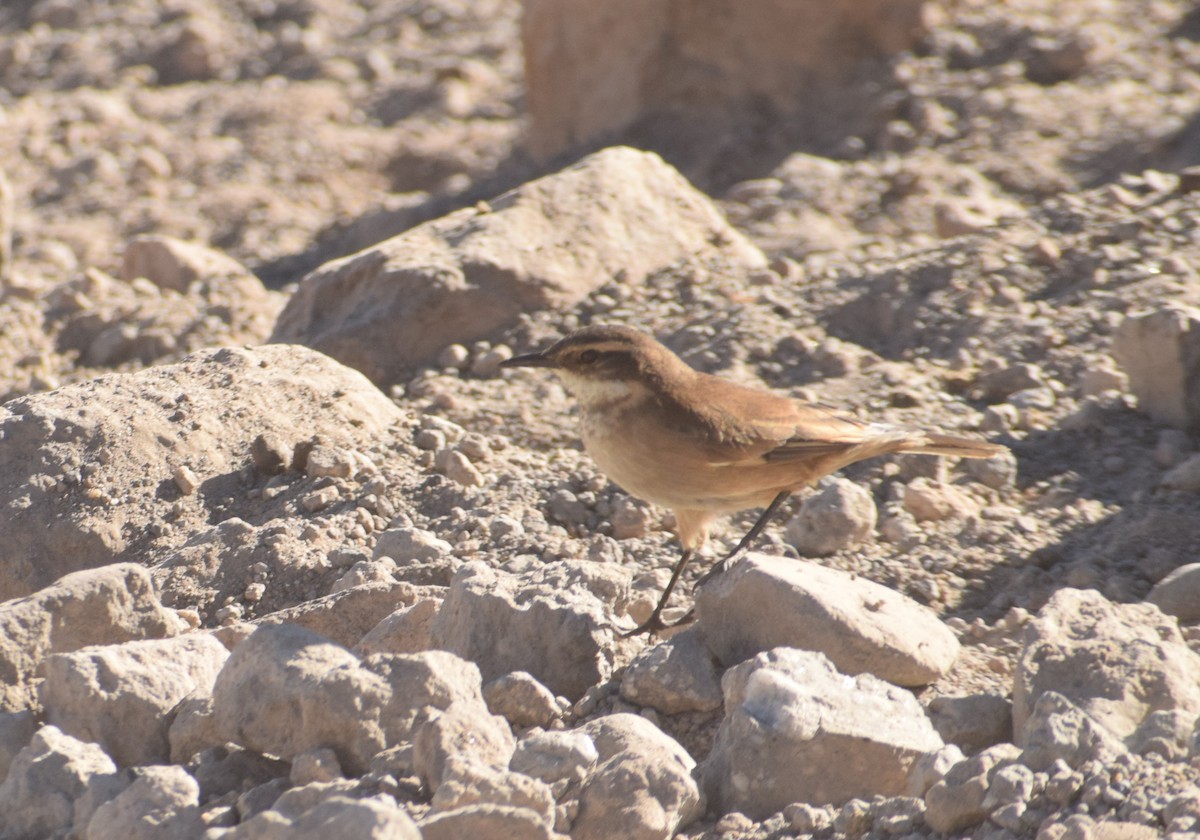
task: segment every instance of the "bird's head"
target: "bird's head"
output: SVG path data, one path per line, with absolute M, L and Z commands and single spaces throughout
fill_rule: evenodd
M 556 370 L 565 385 L 585 407 L 618 399 L 630 394 L 636 386 L 662 379 L 664 375 L 679 368 L 690 370 L 670 351 L 650 336 L 630 327 L 613 326 L 590 326 L 574 332 L 542 351 L 517 356 L 502 363 L 502 367 L 543 367 Z

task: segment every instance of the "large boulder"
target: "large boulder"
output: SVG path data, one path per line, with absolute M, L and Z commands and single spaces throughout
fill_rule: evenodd
M 599 4 L 584 0 L 525 0 L 523 21 L 526 103 L 530 116 L 529 147 L 536 156 L 546 157 L 655 121 L 674 126 L 674 136 L 699 136 L 684 129 L 690 124 L 726 123 L 752 103 L 780 114 L 797 114 L 813 102 L 814 88 L 843 81 L 872 59 L 914 46 L 922 31 L 922 0 L 839 0 L 815 4 L 780 0 L 717 0 L 700 5 L 676 0 L 616 0 Z M 828 116 L 808 112 L 809 122 Z
M 515 321 L 519 314 L 534 309 L 569 306 L 612 279 L 638 285 L 648 275 L 684 260 L 730 259 L 750 270 L 766 266 L 762 253 L 728 225 L 713 203 L 658 156 L 628 148 L 609 148 L 562 171 L 524 185 L 489 202 L 434 220 L 351 256 L 330 262 L 306 276 L 280 316 L 271 340 L 310 345 L 359 370 L 378 383 L 393 383 L 420 364 L 431 363 L 448 344 L 470 342 Z
M 381 438 L 404 414 L 359 374 L 305 347 L 268 346 L 249 349 L 223 349 L 196 353 L 180 363 L 106 377 L 10 401 L 0 407 L 0 514 L 5 538 L 0 545 L 0 600 L 35 592 L 68 572 L 129 560 L 160 559 L 221 515 L 230 498 L 246 496 L 237 474 L 250 463 L 252 444 L 258 436 L 273 437 L 294 445 L 318 436 L 328 445 L 360 449 Z
M 851 799 L 905 794 L 909 773 L 918 760 L 943 748 L 943 743 L 913 694 L 865 674 L 852 679 L 838 672 L 823 654 L 779 647 L 730 669 L 723 678 L 726 714 L 702 773 L 706 792 L 723 813 L 736 810 L 761 819 L 795 802 L 840 805 Z
M 1175 620 L 1166 616 L 1153 604 L 1114 604 L 1093 590 L 1062 589 L 1056 593 L 1027 627 L 1014 678 L 1013 714 L 1016 743 L 1023 746 L 1031 735 L 1030 723 L 1040 697 L 1046 692 L 1055 691 L 1119 739 L 1130 739 L 1151 713 L 1168 709 L 1200 715 L 1200 657 L 1185 643 Z

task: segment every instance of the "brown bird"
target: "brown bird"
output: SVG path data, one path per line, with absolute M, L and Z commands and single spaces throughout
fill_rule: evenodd
M 700 583 L 727 567 L 731 559 L 753 542 L 776 510 L 791 493 L 843 467 L 868 458 L 895 453 L 918 453 L 975 458 L 993 457 L 1006 451 L 1004 446 L 949 435 L 864 422 L 831 409 L 741 385 L 693 369 L 651 336 L 625 326 L 590 326 L 569 335 L 541 352 L 517 356 L 504 362 L 503 367 L 544 367 L 553 369 L 580 405 L 582 439 L 587 451 L 609 478 L 633 496 L 673 510 L 683 552 L 651 617 L 626 636 L 663 629 L 662 612 L 685 566 L 706 541 L 712 521 L 723 514 L 765 506 L 765 510 L 736 548 L 700 579 Z

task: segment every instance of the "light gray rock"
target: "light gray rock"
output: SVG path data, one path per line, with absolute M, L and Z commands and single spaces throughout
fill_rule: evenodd
M 600 758 L 600 754 L 592 737 L 582 730 L 567 731 L 544 731 L 527 736 L 519 741 L 510 760 L 510 769 L 552 785 L 563 780 L 571 784 L 582 782 Z
M 629 591 L 629 571 L 616 565 L 567 560 L 517 575 L 508 574 L 476 561 L 460 568 L 433 623 L 432 644 L 477 663 L 486 682 L 513 671 L 527 671 L 556 694 L 576 701 L 589 687 L 605 680 L 612 671 L 612 612 L 623 610 Z
M 696 763 L 679 744 L 644 718 L 627 714 L 615 714 L 589 721 L 579 730 L 593 739 L 599 753 L 599 763 L 588 776 L 580 791 L 578 813 L 571 826 L 572 840 L 606 840 L 615 836 L 634 840 L 665 840 L 700 816 L 703 811 L 703 800 L 692 773 Z
M 1200 393 L 1196 373 L 1200 368 L 1200 310 L 1188 306 L 1173 305 L 1152 312 L 1130 315 L 1121 322 L 1114 337 L 1113 356 L 1129 378 L 1129 387 L 1138 400 L 1139 408 L 1157 421 L 1180 428 L 1195 430 L 1200 424 Z
M 114 798 L 100 805 L 89 820 L 83 833 L 84 840 L 108 840 L 115 837 L 124 840 L 191 840 L 202 837 L 206 828 L 199 805 L 200 784 L 183 768 L 176 766 L 152 766 L 140 769 L 134 782 Z
M 6 778 L 10 764 L 20 750 L 29 744 L 38 727 L 37 717 L 30 709 L 18 712 L 0 712 L 0 784 Z
M 920 757 L 940 750 L 944 745 L 912 694 L 866 674 L 852 679 L 838 672 L 823 654 L 780 647 L 730 669 L 723 678 L 726 714 L 702 773 L 706 792 L 723 814 L 735 810 L 754 818 L 763 818 L 794 802 L 843 804 L 851 799 L 905 794 L 910 770 Z
M 752 553 L 696 592 L 697 625 L 706 645 L 723 664 L 732 665 L 775 647 L 798 647 L 822 652 L 841 672 L 852 675 L 867 673 L 900 685 L 913 686 L 929 684 L 948 672 L 958 655 L 958 639 L 931 611 L 892 589 L 816 564 Z
M 271 341 L 307 344 L 360 371 L 379 384 L 398 381 L 417 365 L 433 363 L 448 342 L 465 343 L 482 337 L 533 309 L 568 307 L 614 276 L 636 286 L 648 275 L 686 258 L 701 259 L 722 256 L 750 268 L 766 266 L 763 254 L 724 221 L 711 201 L 656 155 L 627 148 L 607 148 L 562 171 L 528 183 L 483 205 L 459 210 L 355 254 L 323 265 L 305 277 L 279 317 Z
M 709 712 L 720 708 L 723 699 L 720 681 L 712 655 L 702 642 L 695 630 L 690 629 L 673 636 L 668 640 L 643 648 L 628 665 L 621 681 L 620 691 L 623 698 L 633 704 L 652 708 L 669 715 L 687 712 Z
M 112 644 L 139 639 L 171 637 L 187 629 L 187 625 L 173 610 L 163 607 L 154 589 L 149 572 L 137 564 L 114 564 L 105 567 L 72 573 L 30 596 L 9 601 L 0 605 L 0 710 L 13 711 L 32 707 L 36 701 L 35 672 L 46 657 L 52 654 L 72 651 L 90 645 Z
M 1178 567 L 1157 583 L 1146 597 L 1146 601 L 1155 604 L 1166 614 L 1174 617 L 1183 623 L 1191 623 L 1200 620 L 1200 563 L 1192 563 Z
M 1200 714 L 1200 657 L 1185 644 L 1176 623 L 1151 604 L 1113 604 L 1093 590 L 1060 589 L 1027 626 L 1014 678 L 1013 707 L 1014 730 L 1018 745 L 1027 742 L 1028 723 L 1038 698 L 1046 691 L 1058 691 L 1116 737 L 1123 739 L 1133 734 L 1152 711 L 1177 710 Z
M 453 703 L 444 710 L 428 707 L 422 713 L 413 728 L 413 763 L 416 774 L 428 790 L 436 792 L 456 759 L 473 762 L 494 769 L 507 768 L 514 750 L 515 741 L 507 722 L 502 718 L 491 714 L 483 703 L 460 702 Z
M 865 488 L 848 479 L 834 477 L 815 495 L 805 500 L 798 514 L 787 524 L 785 538 L 802 556 L 817 557 L 829 555 L 862 542 L 874 531 L 878 515 L 874 499 Z
M 387 746 L 379 711 L 391 700 L 391 690 L 384 678 L 363 668 L 355 655 L 317 635 L 291 624 L 262 626 L 236 648 L 218 676 L 213 691 L 213 710 L 217 730 L 225 740 L 287 760 L 317 746 L 334 748 L 343 767 L 355 774 L 363 771 L 372 756 Z
M 222 739 L 287 760 L 315 748 L 331 747 L 344 771 L 357 776 L 366 770 L 372 757 L 386 748 L 411 738 L 418 716 L 459 704 L 479 721 L 491 719 L 482 698 L 478 668 L 442 650 L 410 655 L 371 655 L 361 662 L 354 654 L 302 628 L 285 624 L 262 626 L 237 647 L 218 676 L 213 693 L 214 725 Z M 495 728 L 507 734 L 506 723 Z
M 44 726 L 34 735 L 30 744 L 19 752 L 9 768 L 9 774 L 0 788 L 0 839 L 11 840 L 52 836 L 69 828 L 77 821 L 85 826 L 92 813 L 86 809 L 115 797 L 129 783 L 120 777 L 112 760 L 97 746 L 66 735 L 53 726 Z
M 99 744 L 120 767 L 166 763 L 170 757 L 168 734 L 171 720 L 168 713 L 187 695 L 209 695 L 219 671 L 229 656 L 228 650 L 209 633 L 193 633 L 162 640 L 133 641 L 117 645 L 87 647 L 70 653 L 55 654 L 46 660 L 40 692 L 46 722 L 77 738 Z
M 359 640 L 353 649 L 358 654 L 364 656 L 375 653 L 405 654 L 426 651 L 432 647 L 432 626 L 443 599 L 424 597 L 407 606 L 396 610 L 381 620 Z
M 555 798 L 548 784 L 523 773 L 486 767 L 468 759 L 455 759 L 448 763 L 441 783 L 432 797 L 431 814 L 479 804 L 526 808 L 537 814 L 548 827 L 553 826 L 555 817 Z
M 537 812 L 528 808 L 488 803 L 481 803 L 433 813 L 419 823 L 422 840 L 462 840 L 467 837 L 476 840 L 566 840 L 565 836 L 554 833 L 552 824 L 547 823 Z
M 483 686 L 483 695 L 490 711 L 505 718 L 515 727 L 525 728 L 534 726 L 545 727 L 561 715 L 561 711 L 553 693 L 528 673 L 518 671 L 504 675 Z
M 1095 760 L 1108 764 L 1127 751 L 1123 742 L 1105 727 L 1060 693 L 1048 690 L 1040 694 L 1023 728 L 1023 737 L 1019 743 L 1024 749 L 1020 760 L 1033 770 L 1047 770 L 1059 759 L 1072 769 L 1078 769 L 1086 762 Z

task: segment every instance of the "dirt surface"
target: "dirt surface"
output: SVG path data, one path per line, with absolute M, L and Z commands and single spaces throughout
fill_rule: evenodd
M 662 272 L 638 290 L 613 281 L 569 311 L 538 311 L 469 351 L 463 368 L 428 369 L 392 389 L 399 406 L 414 416 L 440 417 L 484 438 L 483 486 L 464 488 L 435 475 L 432 451 L 407 439 L 371 453 L 409 522 L 452 543 L 456 557 L 512 568 L 564 558 L 612 559 L 635 568 L 635 587 L 658 583 L 677 555 L 668 514 L 631 501 L 602 475 L 579 446 L 569 396 L 544 372 L 472 374 L 469 362 L 499 343 L 524 353 L 589 322 L 620 321 L 652 331 L 696 368 L 845 407 L 864 417 L 983 434 L 1010 445 L 1014 460 L 987 467 L 955 463 L 944 477 L 964 494 L 951 517 L 918 523 L 901 503 L 903 483 L 938 470 L 931 459 L 885 459 L 845 470 L 873 493 L 882 518 L 873 539 L 821 561 L 903 591 L 947 619 L 965 645 L 958 668 L 920 697 L 1009 691 L 1024 621 L 1062 587 L 1095 588 L 1115 602 L 1137 602 L 1200 546 L 1200 495 L 1161 487 L 1162 475 L 1194 450 L 1196 440 L 1137 413 L 1110 353 L 1120 318 L 1171 301 L 1200 305 L 1200 197 L 1178 172 L 1200 160 L 1200 11 L 1184 0 L 1025 0 L 1005 4 L 968 0 L 933 5 L 933 27 L 918 52 L 897 56 L 868 108 L 878 119 L 838 138 L 789 148 L 734 125 L 707 150 L 662 148 L 771 259 L 772 271 L 749 277 L 718 268 Z M 257 343 L 270 332 L 270 318 L 222 317 L 230 303 L 196 291 L 186 303 L 120 280 L 123 248 L 137 234 L 162 234 L 205 243 L 234 257 L 263 281 L 261 313 L 272 313 L 307 270 L 540 173 L 521 151 L 521 54 L 516 0 L 172 0 L 10 0 L 0 8 L 0 162 L 15 194 L 13 270 L 0 295 L 0 392 L 7 400 L 104 373 L 175 360 L 202 346 Z M 111 360 L 88 353 L 79 331 L 100 322 L 176 330 L 193 338 Z M 658 722 L 697 756 L 711 744 L 718 716 L 684 715 Z M 804 501 L 796 497 L 761 541 L 766 552 L 788 554 L 782 527 Z M 632 507 L 646 524 L 644 533 L 613 539 L 612 512 Z M 1200 774 L 1177 763 L 1142 785 L 1175 788 Z M 370 537 L 350 524 L 337 534 L 343 550 L 369 552 Z M 734 543 L 755 516 L 746 512 L 716 531 L 717 545 Z M 197 593 L 204 624 L 220 624 L 217 594 Z M 524 537 L 491 538 L 496 516 L 523 523 Z M 238 617 L 292 605 L 271 594 Z M 600 694 L 599 710 L 628 709 L 613 691 Z M 191 314 L 182 326 L 160 313 L 187 305 Z M 723 155 L 739 181 L 718 174 Z M 1185 637 L 1200 651 L 1200 632 L 1185 628 Z

